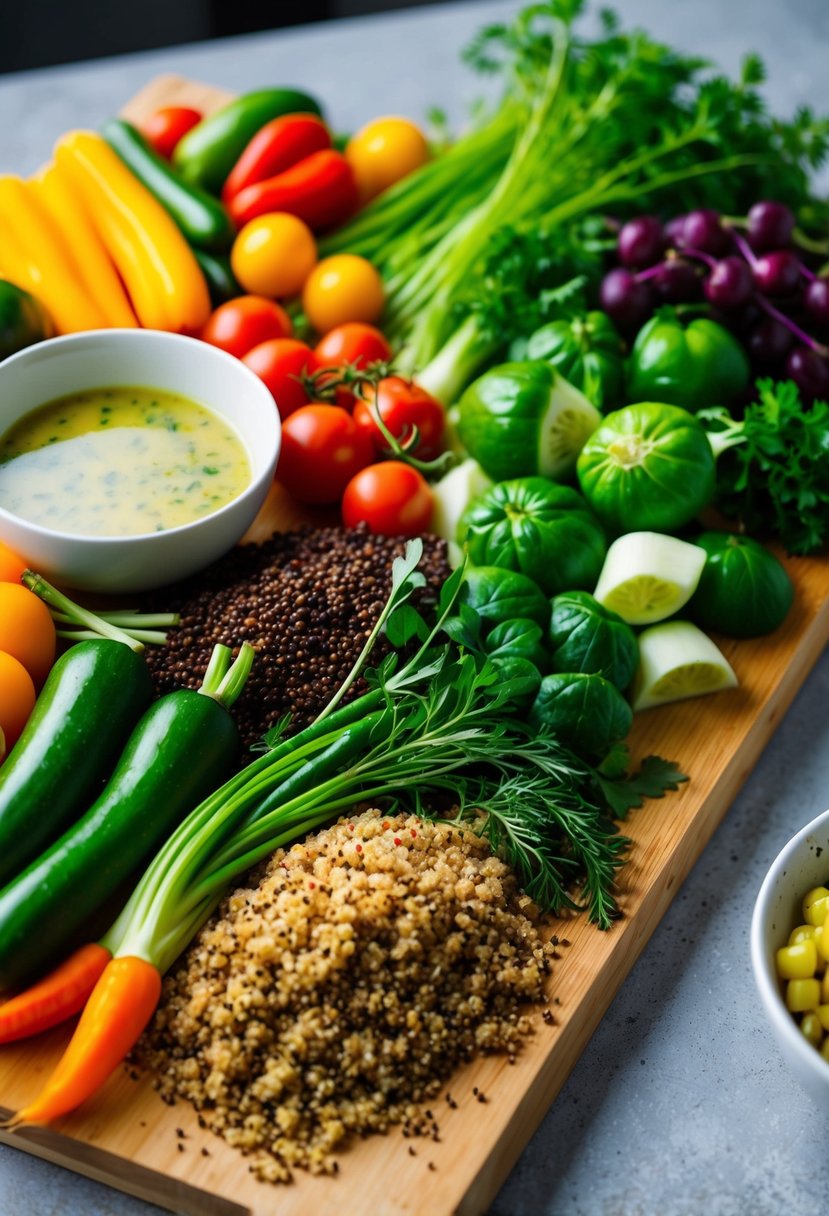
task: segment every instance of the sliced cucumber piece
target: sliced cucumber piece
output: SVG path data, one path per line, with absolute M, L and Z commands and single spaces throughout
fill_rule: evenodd
M 431 532 L 449 542 L 461 541 L 465 538 L 457 536 L 459 520 L 469 503 L 490 488 L 493 483 L 475 459 L 467 458 L 448 472 L 438 481 L 431 486 L 434 505 L 430 528 Z
M 619 537 L 609 548 L 594 594 L 595 599 L 632 625 L 647 625 L 663 620 L 677 612 L 692 596 L 698 584 L 706 559 L 704 551 L 698 546 L 661 533 L 647 532 L 632 532 Z
M 632 704 L 635 711 L 736 686 L 739 682 L 732 668 L 714 642 L 696 626 L 686 621 L 670 621 L 643 630 L 639 637 L 640 663 L 633 685 Z
M 554 480 L 571 472 L 579 455 L 587 440 L 599 426 L 602 420 L 601 414 L 586 396 L 561 376 L 556 374 L 551 390 L 547 407 L 541 418 L 539 428 L 538 470 L 542 475 Z

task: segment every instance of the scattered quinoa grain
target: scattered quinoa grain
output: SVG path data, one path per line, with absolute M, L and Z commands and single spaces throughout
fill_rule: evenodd
M 504 1051 L 513 1057 L 533 1023 L 522 1006 L 543 1000 L 551 950 L 530 915 L 512 873 L 474 833 L 400 814 L 391 818 L 369 810 L 280 851 L 250 879 L 248 888 L 230 893 L 164 984 L 161 1006 L 135 1054 L 151 1070 L 164 1100 L 189 1099 L 203 1124 L 251 1157 L 251 1171 L 263 1181 L 288 1182 L 294 1167 L 329 1175 L 338 1169 L 333 1154 L 352 1138 L 401 1126 L 403 1136 L 440 1140 L 438 1124 L 425 1104 L 437 1097 L 453 1069 L 479 1052 Z M 394 845 L 416 822 L 419 832 L 406 849 Z M 356 823 L 364 849 L 359 859 L 350 831 Z

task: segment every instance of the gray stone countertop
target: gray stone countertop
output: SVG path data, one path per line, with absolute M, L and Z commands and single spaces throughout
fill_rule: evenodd
M 829 659 L 822 657 L 746 784 L 620 991 L 567 1082 L 492 1205 L 491 1216 L 739 1216 L 809 1216 L 825 1207 L 827 1173 L 826 1126 L 820 1114 L 787 1073 L 755 998 L 748 954 L 748 929 L 753 900 L 768 865 L 785 840 L 829 803 Z M 456 122 L 480 89 L 459 62 L 458 51 L 481 24 L 507 15 L 515 5 L 473 2 L 243 37 L 0 78 L 0 172 L 28 172 L 44 161 L 56 136 L 70 127 L 98 124 L 158 72 L 176 72 L 239 91 L 274 82 L 293 83 L 319 94 L 340 129 L 346 130 L 380 112 L 397 112 L 421 118 L 430 104 L 441 104 Z M 616 5 L 626 22 L 639 24 L 678 46 L 712 57 L 731 72 L 749 48 L 761 52 L 769 67 L 769 106 L 786 114 L 804 102 L 829 111 L 829 8 L 824 0 L 731 0 L 622 0 Z M 0 1148 L 0 1213 L 5 1216 L 146 1216 L 157 1209 L 7 1148 Z

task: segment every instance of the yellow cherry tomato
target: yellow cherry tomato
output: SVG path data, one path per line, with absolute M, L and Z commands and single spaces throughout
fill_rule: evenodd
M 10 750 L 19 736 L 34 707 L 36 697 L 34 684 L 28 672 L 16 658 L 0 650 L 0 729 L 3 733 L 5 748 Z
M 250 294 L 272 297 L 288 297 L 298 294 L 317 262 L 316 242 L 310 228 L 298 217 L 282 212 L 271 212 L 255 218 L 244 225 L 234 240 L 230 255 L 231 267 L 240 285 Z
M 302 294 L 303 310 L 310 323 L 319 334 L 325 334 L 337 326 L 350 322 L 372 323 L 378 320 L 385 304 L 385 296 L 381 277 L 372 264 L 364 258 L 350 254 L 340 254 L 321 260 L 306 279 Z
M 426 163 L 430 155 L 426 139 L 416 124 L 405 118 L 390 116 L 376 119 L 361 128 L 347 143 L 345 155 L 356 177 L 361 198 L 365 201 L 375 196 Z

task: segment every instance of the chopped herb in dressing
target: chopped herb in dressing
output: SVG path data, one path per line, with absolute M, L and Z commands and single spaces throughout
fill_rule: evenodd
M 250 483 L 251 469 L 244 445 L 230 424 L 212 411 L 183 396 L 152 389 L 114 386 L 67 395 L 37 408 L 0 436 L 0 507 L 35 523 L 48 523 L 72 534 L 113 536 L 162 531 L 199 519 L 236 498 Z

